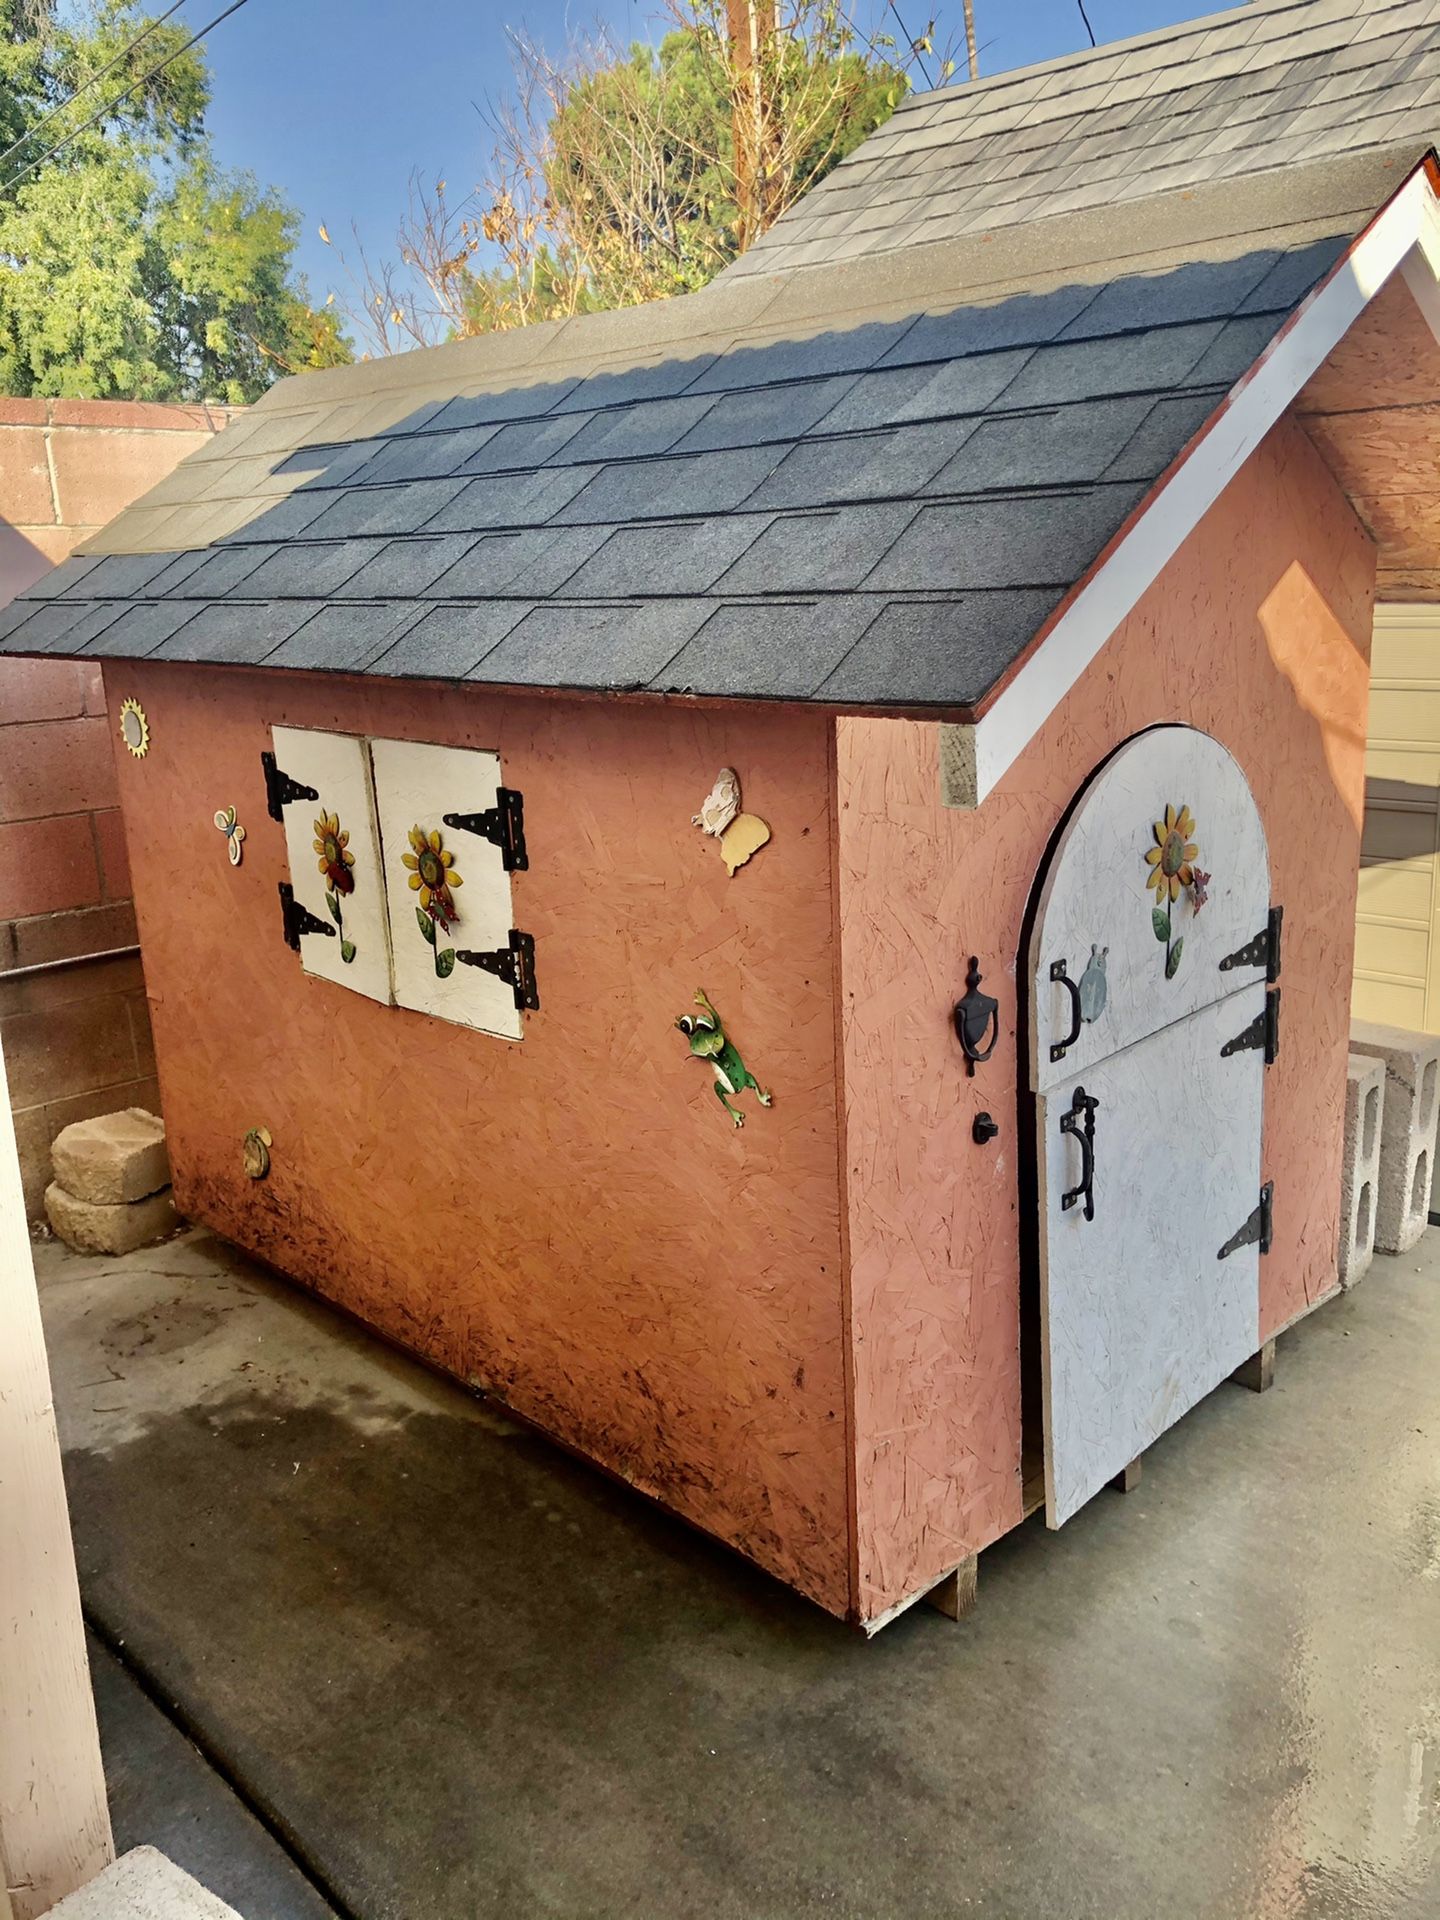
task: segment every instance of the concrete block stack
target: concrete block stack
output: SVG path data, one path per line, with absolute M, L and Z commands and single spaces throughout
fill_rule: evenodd
M 1381 1058 L 1352 1053 L 1348 1058 L 1345 1115 L 1339 1257 L 1339 1279 L 1346 1288 L 1356 1285 L 1372 1265 L 1375 1248 L 1376 1202 L 1379 1185 L 1386 1069 Z
M 163 1121 L 143 1108 L 135 1107 L 71 1124 L 56 1137 L 52 1151 L 55 1178 L 44 1194 L 47 1216 L 56 1235 L 79 1252 L 121 1254 L 167 1236 L 178 1224 L 172 1196 Z
M 1382 1112 L 1376 1212 L 1375 1246 L 1387 1253 L 1403 1252 L 1415 1245 L 1427 1227 L 1440 1105 L 1440 1037 L 1367 1022 L 1351 1022 L 1351 1052 L 1383 1062 L 1386 1076 Z

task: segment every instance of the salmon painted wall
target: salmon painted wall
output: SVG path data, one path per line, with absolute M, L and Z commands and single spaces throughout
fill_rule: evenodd
M 1021 1519 L 1016 969 L 1022 919 L 1049 840 L 1076 791 L 1116 745 L 1158 721 L 1189 723 L 1222 741 L 1245 769 L 1268 830 L 1273 897 L 1285 905 L 1282 1046 L 1267 1076 L 1263 1169 L 1276 1184 L 1274 1248 L 1261 1263 L 1263 1338 L 1334 1289 L 1353 922 L 1361 818 L 1374 548 L 1303 432 L 1287 420 L 1264 442 L 978 813 L 941 808 L 936 725 L 855 718 L 837 722 L 838 829 L 861 1618 L 875 1619 Z M 972 951 L 1001 1002 L 1003 1035 L 992 1059 L 969 1080 L 948 1022 Z M 981 1108 L 1001 1121 L 1000 1139 L 978 1148 L 969 1127 Z
M 122 800 L 179 1206 L 622 1475 L 840 1614 L 850 1603 L 831 838 L 832 726 L 819 713 L 655 708 L 241 669 L 106 663 L 111 722 L 127 694 L 145 706 L 153 742 L 144 760 L 120 756 Z M 517 1045 L 370 1000 L 305 974 L 282 940 L 277 883 L 287 876 L 282 829 L 266 816 L 260 761 L 272 723 L 499 750 L 505 783 L 523 791 L 530 870 L 514 876 L 515 923 L 535 935 L 540 1006 Z M 704 986 L 775 1105 L 734 1131 L 673 1022 Z M 740 769 L 747 805 L 771 823 L 773 841 L 732 879 L 691 818 L 723 764 Z M 241 1135 L 262 1123 L 274 1134 L 272 1175 L 256 1185 L 242 1173 Z M 233 803 L 247 832 L 242 866 L 231 868 L 212 814 Z

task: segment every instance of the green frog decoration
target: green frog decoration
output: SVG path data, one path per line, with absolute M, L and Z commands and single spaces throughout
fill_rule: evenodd
M 727 1038 L 720 1017 L 702 989 L 695 994 L 695 1005 L 701 1010 L 696 1014 L 686 1014 L 676 1019 L 675 1026 L 688 1037 L 691 1056 L 708 1061 L 713 1068 L 715 1093 L 738 1129 L 745 1124 L 746 1115 L 731 1104 L 726 1095 L 737 1095 L 747 1088 L 754 1089 L 761 1105 L 767 1108 L 772 1105 L 772 1094 L 764 1089 L 748 1070 L 735 1045 Z

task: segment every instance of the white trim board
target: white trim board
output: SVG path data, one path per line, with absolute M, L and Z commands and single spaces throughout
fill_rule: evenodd
M 942 728 L 946 804 L 977 807 L 996 786 L 1297 395 L 1398 268 L 1440 338 L 1440 205 L 1422 163 L 1326 278 L 1305 300 L 1230 395 L 1204 434 L 1150 494 L 1125 532 L 1080 588 L 1073 601 L 977 721 Z

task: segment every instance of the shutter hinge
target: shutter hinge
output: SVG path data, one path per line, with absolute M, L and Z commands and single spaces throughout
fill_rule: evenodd
M 535 943 L 532 935 L 511 929 L 508 948 L 489 951 L 456 950 L 457 962 L 480 968 L 502 980 L 512 988 L 516 1009 L 538 1010 L 540 1004 L 535 979 Z
M 500 787 L 496 790 L 497 806 L 474 814 L 450 813 L 443 816 L 445 826 L 476 834 L 488 840 L 501 851 L 503 868 L 507 873 L 528 869 L 528 859 L 524 834 L 523 797 L 519 791 Z
M 1258 1243 L 1261 1254 L 1268 1254 L 1271 1248 L 1273 1225 L 1273 1182 L 1267 1182 L 1260 1189 L 1259 1202 L 1246 1221 L 1219 1249 L 1217 1258 L 1222 1260 L 1245 1246 Z
M 1273 1064 L 1278 1056 L 1279 1038 L 1280 990 L 1276 988 L 1266 994 L 1264 1006 L 1244 1030 L 1223 1045 L 1220 1051 L 1222 1059 L 1247 1050 L 1263 1050 L 1265 1065 Z
M 272 819 L 283 824 L 283 807 L 300 799 L 314 801 L 319 799 L 318 791 L 312 787 L 301 784 L 279 769 L 274 752 L 262 751 L 261 758 L 266 790 L 267 812 Z
M 299 952 L 301 937 L 306 934 L 335 935 L 335 926 L 309 912 L 302 903 L 295 899 L 292 885 L 288 882 L 281 882 L 278 890 L 281 898 L 285 941 L 294 951 Z
M 1281 935 L 1284 906 L 1272 906 L 1269 910 L 1266 926 L 1243 946 L 1222 958 L 1218 963 L 1220 971 L 1230 971 L 1240 967 L 1265 966 L 1267 983 L 1273 984 L 1278 979 L 1281 965 Z

